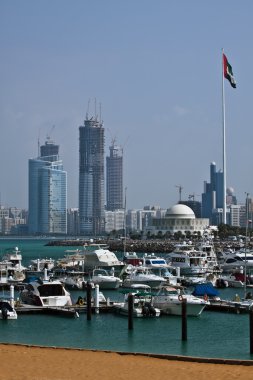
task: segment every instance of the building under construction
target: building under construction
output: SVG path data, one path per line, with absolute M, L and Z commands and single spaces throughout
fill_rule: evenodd
M 105 229 L 104 203 L 104 129 L 101 121 L 98 121 L 96 116 L 89 119 L 87 114 L 84 126 L 79 126 L 79 207 L 80 229 L 80 234 L 87 236 L 97 236 L 103 234 Z
M 106 185 L 107 193 L 106 191 L 107 207 L 107 211 L 114 211 L 119 209 L 123 209 L 123 149 L 115 144 L 115 140 L 114 138 L 110 147 L 109 146 L 110 155 L 106 157 Z

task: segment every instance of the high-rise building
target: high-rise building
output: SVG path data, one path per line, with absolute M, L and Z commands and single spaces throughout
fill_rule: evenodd
M 201 202 L 193 200 L 189 200 L 185 201 L 180 201 L 177 203 L 182 204 L 183 204 L 191 208 L 193 211 L 196 217 L 197 218 L 201 218 Z
M 108 211 L 113 211 L 123 209 L 123 149 L 115 144 L 115 140 L 113 140 L 112 144 L 109 148 L 110 152 L 110 155 L 106 157 L 106 198 L 107 202 L 106 203 Z
M 54 156 L 58 156 L 59 154 L 59 145 L 54 144 L 52 140 L 51 141 L 49 137 L 47 137 L 47 139 L 45 143 L 45 145 L 40 146 L 40 156 L 43 157 L 50 156 L 50 157 Z
M 87 115 L 83 126 L 79 126 L 79 204 L 80 234 L 83 235 L 88 235 L 96 236 L 104 233 L 105 229 L 105 225 L 104 182 L 104 131 L 103 124 L 97 120 L 97 117 L 88 119 Z
M 28 221 L 29 229 L 29 233 L 34 234 L 67 234 L 67 173 L 63 169 L 63 165 L 58 154 L 60 148 L 48 139 L 45 144 L 46 145 L 40 147 L 41 156 L 33 159 L 29 159 L 29 216 Z
M 224 176 L 222 171 L 216 171 L 216 165 L 213 161 L 210 166 L 210 183 L 204 182 L 204 193 L 202 193 L 202 218 L 208 218 L 212 224 L 219 224 L 217 217 L 218 213 L 214 210 L 223 210 L 223 191 L 224 193 L 223 186 Z

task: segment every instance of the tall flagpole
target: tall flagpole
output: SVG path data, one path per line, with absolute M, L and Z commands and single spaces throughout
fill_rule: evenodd
M 222 47 L 222 111 L 223 131 L 223 223 L 226 224 L 226 144 L 225 115 L 225 100 L 224 81 L 224 50 Z

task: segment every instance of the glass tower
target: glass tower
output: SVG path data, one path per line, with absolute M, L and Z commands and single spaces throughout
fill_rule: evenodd
M 106 191 L 107 207 L 107 211 L 114 211 L 119 209 L 123 209 L 123 151 L 121 147 L 115 145 L 115 141 L 114 140 L 109 148 L 110 152 L 110 156 L 106 156 L 106 185 L 107 193 Z
M 104 233 L 105 229 L 104 190 L 104 129 L 102 123 L 95 118 L 88 119 L 88 115 L 83 126 L 79 126 L 79 208 L 80 230 L 80 235 L 96 236 Z
M 34 234 L 67 234 L 67 174 L 63 169 L 63 165 L 58 155 L 59 147 L 52 142 L 47 141 L 44 146 L 40 147 L 41 156 L 34 159 L 29 159 L 29 217 L 28 221 L 29 229 L 29 233 Z
M 210 165 L 210 183 L 204 182 L 204 193 L 202 193 L 202 218 L 208 218 L 213 224 L 217 224 L 216 218 L 213 214 L 214 209 L 223 209 L 223 186 L 224 176 L 222 171 L 216 171 L 216 165 L 213 161 Z

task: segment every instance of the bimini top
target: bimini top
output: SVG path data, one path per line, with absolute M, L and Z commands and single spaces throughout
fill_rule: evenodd
M 192 209 L 189 207 L 185 205 L 181 204 L 176 204 L 167 210 L 166 215 L 167 218 L 180 219 L 195 219 L 195 215 Z

